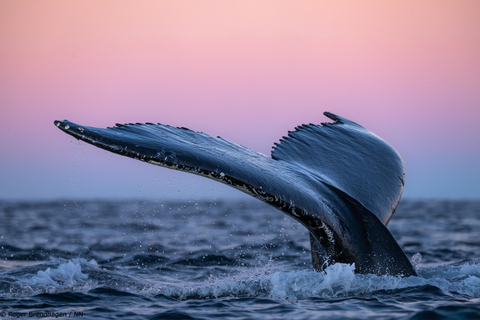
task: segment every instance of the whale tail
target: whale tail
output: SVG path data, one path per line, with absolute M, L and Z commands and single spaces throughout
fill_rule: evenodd
M 160 166 L 201 175 L 229 185 L 277 207 L 302 224 L 309 230 L 312 244 L 312 261 L 315 269 L 319 270 L 328 264 L 337 262 L 355 263 L 357 272 L 408 276 L 416 274 L 411 264 L 386 227 L 398 203 L 403 189 L 404 177 L 403 163 L 397 152 L 380 138 L 356 123 L 329 113 L 325 113 L 334 123 L 302 125 L 274 146 L 271 158 L 218 137 L 214 137 L 187 129 L 152 123 L 118 124 L 114 127 L 100 128 L 81 126 L 68 121 L 54 121 L 57 127 L 76 138 L 109 151 Z

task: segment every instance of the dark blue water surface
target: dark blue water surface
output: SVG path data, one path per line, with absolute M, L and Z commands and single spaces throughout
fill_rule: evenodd
M 388 227 L 409 257 L 413 256 L 420 276 L 406 278 L 353 274 L 353 266 L 337 264 L 320 273 L 312 271 L 308 235 L 302 226 L 275 209 L 256 201 L 248 202 L 194 202 L 178 203 L 118 200 L 112 201 L 0 202 L 0 317 L 6 319 L 17 317 L 34 318 L 76 317 L 84 319 L 226 319 L 230 318 L 251 319 L 480 319 L 480 201 L 402 201 Z

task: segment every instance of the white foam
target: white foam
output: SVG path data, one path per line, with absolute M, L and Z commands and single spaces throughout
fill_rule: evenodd
M 476 298 L 480 298 L 480 266 L 475 264 L 469 264 L 457 267 L 443 266 L 433 269 L 429 269 L 424 278 L 420 269 L 420 275 L 406 278 L 388 276 L 366 275 L 354 274 L 354 265 L 342 264 L 336 264 L 328 267 L 324 272 L 317 272 L 308 270 L 288 272 L 275 272 L 271 273 L 266 269 L 255 274 L 247 273 L 233 277 L 210 279 L 208 283 L 197 286 L 184 286 L 180 288 L 158 288 L 157 293 L 161 293 L 181 299 L 232 296 L 261 296 L 282 299 L 303 299 L 313 297 L 320 297 L 325 298 L 350 296 L 367 294 L 382 290 L 392 290 L 429 285 L 437 287 L 441 290 L 460 293 Z
M 56 268 L 48 268 L 45 270 L 41 270 L 36 273 L 37 274 L 23 279 L 19 279 L 19 282 L 34 286 L 38 285 L 49 286 L 71 286 L 84 284 L 88 278 L 88 274 L 82 273 L 82 268 L 81 264 L 87 264 L 92 267 L 96 267 L 97 263 L 93 260 L 88 262 L 84 260 L 80 259 L 62 263 Z
M 354 273 L 354 265 L 342 264 L 335 264 L 329 267 L 323 272 L 316 272 L 312 270 L 304 270 L 287 272 L 281 271 L 272 271 L 270 264 L 257 270 L 247 269 L 243 272 L 234 275 L 218 277 L 214 276 L 203 282 L 184 282 L 180 285 L 175 285 L 170 281 L 143 279 L 128 276 L 99 268 L 94 260 L 88 261 L 80 259 L 69 261 L 62 260 L 56 268 L 51 267 L 41 270 L 32 275 L 25 275 L 16 281 L 21 285 L 22 295 L 30 295 L 45 292 L 58 292 L 71 291 L 86 292 L 99 286 L 107 286 L 123 291 L 147 296 L 161 294 L 179 299 L 204 299 L 224 297 L 266 297 L 278 299 L 303 299 L 313 297 L 329 298 L 362 295 L 382 290 L 392 290 L 429 285 L 434 286 L 445 292 L 459 293 L 475 298 L 480 298 L 480 264 L 471 263 L 458 266 L 443 265 L 438 267 L 419 270 L 419 275 L 406 278 L 388 276 L 362 275 Z
M 428 270 L 425 274 L 425 281 L 440 288 L 442 290 L 460 293 L 476 298 L 480 298 L 480 264 L 472 263 L 468 264 L 466 263 L 460 266 L 441 266 Z
M 414 254 L 411 259 L 411 262 L 415 270 L 418 271 L 418 267 L 422 260 L 422 258 L 421 254 L 417 252 L 417 253 Z

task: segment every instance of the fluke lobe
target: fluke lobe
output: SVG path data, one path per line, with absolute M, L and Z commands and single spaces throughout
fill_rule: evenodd
M 366 274 L 405 276 L 416 275 L 415 269 L 386 227 L 400 199 L 404 182 L 404 168 L 402 160 L 398 153 L 382 139 L 356 123 L 325 111 L 324 115 L 335 122 L 331 123 L 301 125 L 273 146 L 271 158 L 223 139 L 187 129 L 152 123 L 118 124 L 114 127 L 100 128 L 81 126 L 66 120 L 53 122 L 58 128 L 78 139 L 109 151 L 160 166 L 193 173 L 225 183 L 272 205 L 298 221 L 309 230 L 313 265 L 315 270 L 321 270 L 333 263 L 355 263 L 356 272 Z

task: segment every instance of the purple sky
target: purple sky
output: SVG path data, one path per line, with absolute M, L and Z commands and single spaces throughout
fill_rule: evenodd
M 405 198 L 480 198 L 480 1 L 398 1 L 380 2 L 324 1 L 314 2 L 292 1 L 158 1 L 3 1 L 0 5 L 0 199 L 36 199 L 128 197 L 189 199 L 202 198 L 242 197 L 240 192 L 207 179 L 134 161 L 76 142 L 53 126 L 53 121 L 66 119 L 85 125 L 106 127 L 119 122 L 159 122 L 205 132 L 246 146 L 270 155 L 271 145 L 298 124 L 326 122 L 323 111 L 330 111 L 362 124 L 394 146 L 404 159 L 406 170 Z

